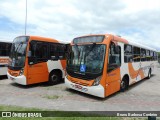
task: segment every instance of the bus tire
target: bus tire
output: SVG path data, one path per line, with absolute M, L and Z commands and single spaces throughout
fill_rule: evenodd
M 122 80 L 120 86 L 120 91 L 123 92 L 128 89 L 129 85 L 129 82 L 128 77 L 125 76 Z
M 149 70 L 147 79 L 150 79 L 151 77 L 151 67 Z
M 59 72 L 55 71 L 54 71 L 50 73 L 49 78 L 49 82 L 47 82 L 51 85 L 54 85 L 59 83 L 60 82 L 62 78 L 61 79 L 61 74 Z

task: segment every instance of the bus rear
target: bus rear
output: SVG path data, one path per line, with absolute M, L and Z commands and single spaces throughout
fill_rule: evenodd
M 57 40 L 53 39 L 35 36 L 22 36 L 15 38 L 12 45 L 9 61 L 8 73 L 7 74 L 9 79 L 15 82 L 23 85 L 27 85 L 44 82 L 47 82 L 53 85 L 59 83 L 64 78 L 66 62 L 65 57 L 65 44 L 59 43 Z

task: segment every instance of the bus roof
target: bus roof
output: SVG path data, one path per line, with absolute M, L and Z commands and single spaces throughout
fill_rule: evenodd
M 158 51 L 156 49 L 149 47 L 145 45 L 140 44 L 129 40 L 127 40 L 119 36 L 110 34 L 91 34 L 82 36 L 79 37 L 75 37 L 77 38 L 91 36 L 102 36 L 100 35 L 104 36 L 108 37 L 106 36 L 110 37 L 109 36 L 117 39 L 117 41 L 122 42 L 124 42 L 125 44 L 126 40 L 128 44 L 142 48 L 154 51 Z
M 141 48 L 150 50 L 154 51 L 158 51 L 157 50 L 146 45 L 143 45 L 139 43 L 133 42 L 135 41 L 128 40 L 127 39 L 128 43 L 129 44 L 133 46 L 136 46 Z M 126 39 L 123 38 L 119 36 L 114 35 L 112 36 L 117 37 L 121 39 L 126 40 Z
M 50 38 L 38 36 L 28 36 L 33 40 L 36 39 L 34 40 L 45 41 L 43 40 L 50 42 L 56 42 L 56 43 L 60 41 L 53 38 Z
M 23 35 L 21 36 L 16 36 L 19 37 L 26 37 L 24 36 L 29 37 L 31 38 L 29 39 L 41 41 L 53 42 L 58 43 L 60 41 L 53 38 L 50 38 L 38 36 L 27 35 Z
M 144 45 L 131 41 L 129 41 L 129 44 L 135 46 L 146 49 L 154 51 L 158 51 L 157 50 L 146 45 Z

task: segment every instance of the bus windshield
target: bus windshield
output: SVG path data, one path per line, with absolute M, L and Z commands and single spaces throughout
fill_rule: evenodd
M 18 37 L 14 39 L 11 49 L 10 58 L 9 67 L 13 68 L 17 68 L 20 69 L 24 67 L 25 60 L 26 56 L 26 51 L 28 39 L 28 37 L 24 37 L 26 36 L 22 37 Z
M 103 68 L 104 59 L 106 46 L 105 45 L 93 43 L 94 44 L 78 45 L 73 45 L 71 48 L 71 49 L 69 53 L 69 57 L 67 63 L 67 69 L 77 72 L 84 73 L 90 73 L 94 74 L 101 73 Z

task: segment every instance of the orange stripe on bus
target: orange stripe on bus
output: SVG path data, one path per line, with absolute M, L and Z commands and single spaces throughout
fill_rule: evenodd
M 61 64 L 63 69 L 66 69 L 66 60 L 60 60 Z
M 94 82 L 94 80 L 90 80 L 88 81 L 76 78 L 72 77 L 68 75 L 68 80 L 72 82 L 73 83 L 74 83 L 86 86 L 92 86 Z
M 128 67 L 130 76 L 132 79 L 135 79 L 139 74 L 141 77 L 142 80 L 145 76 L 144 75 L 144 73 L 142 69 L 135 70 L 133 67 L 132 63 L 128 63 Z

